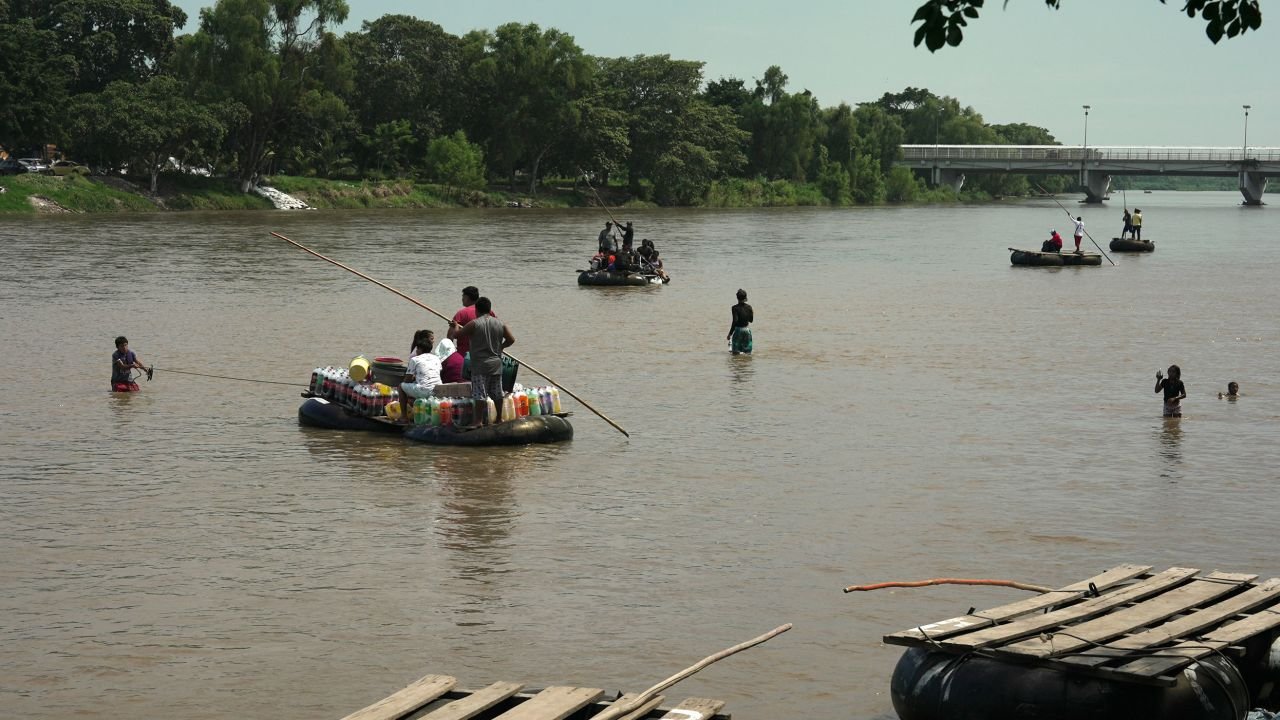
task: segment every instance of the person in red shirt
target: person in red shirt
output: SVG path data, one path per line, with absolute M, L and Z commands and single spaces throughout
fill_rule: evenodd
M 475 286 L 467 286 L 462 291 L 462 301 L 463 307 L 458 310 L 453 317 L 446 336 L 457 344 L 457 352 L 464 355 L 470 350 L 470 337 L 459 337 L 456 330 L 476 318 L 475 303 L 481 295 Z
M 1059 233 L 1055 229 L 1051 229 L 1051 237 L 1043 243 L 1042 252 L 1060 252 L 1063 245 L 1063 240 Z

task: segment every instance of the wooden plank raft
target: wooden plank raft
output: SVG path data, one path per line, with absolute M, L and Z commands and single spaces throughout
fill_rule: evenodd
M 1201 573 L 1198 569 L 1177 567 L 1152 574 L 1150 566 L 1122 565 L 1090 578 L 1032 598 L 886 635 L 883 640 L 888 644 L 931 648 L 960 655 L 974 653 L 1008 662 L 1144 685 L 1173 686 L 1179 671 L 1201 658 L 1280 627 L 1280 577 L 1257 582 L 1258 575 L 1220 572 Z
M 427 675 L 388 697 L 346 716 L 343 720 L 397 720 L 404 718 L 415 720 L 588 720 L 616 704 L 623 705 L 637 697 L 636 693 L 607 697 L 602 689 L 555 686 L 536 691 L 522 692 L 524 685 L 517 683 L 497 682 L 476 691 L 455 690 L 456 678 L 443 675 Z M 625 716 L 621 720 L 731 720 L 731 715 L 720 713 L 725 701 L 691 697 L 670 709 L 660 708 L 665 696 L 658 695 Z

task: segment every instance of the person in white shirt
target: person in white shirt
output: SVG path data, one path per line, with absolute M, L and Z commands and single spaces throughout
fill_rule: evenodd
M 1081 217 L 1078 216 L 1074 221 L 1074 229 L 1075 253 L 1081 253 L 1081 243 L 1085 233 L 1084 226 L 1084 222 Z
M 414 399 L 431 397 L 435 386 L 441 382 L 442 363 L 440 358 L 432 352 L 434 341 L 434 333 L 429 330 L 422 330 L 415 334 L 413 346 L 415 354 L 407 362 L 405 375 L 400 386 L 400 423 L 410 425 L 413 417 L 412 404 Z

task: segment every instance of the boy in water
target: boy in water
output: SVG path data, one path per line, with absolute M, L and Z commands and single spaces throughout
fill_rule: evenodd
M 1168 367 L 1169 378 L 1165 378 L 1162 371 L 1156 371 L 1156 382 L 1154 392 L 1158 393 L 1164 391 L 1163 417 L 1181 417 L 1180 401 L 1187 397 L 1185 386 L 1180 378 L 1180 367 L 1175 364 Z
M 153 371 L 141 363 L 136 354 L 129 349 L 127 337 L 123 336 L 118 336 L 115 341 L 116 350 L 112 356 L 111 392 L 132 392 L 140 389 L 137 383 L 133 381 L 131 373 L 132 369 L 139 369 L 145 372 L 148 380 L 151 380 Z
M 1219 400 L 1224 398 L 1233 400 L 1238 398 L 1239 394 L 1239 387 L 1237 382 L 1232 381 L 1228 383 L 1226 394 L 1219 391 L 1218 396 Z

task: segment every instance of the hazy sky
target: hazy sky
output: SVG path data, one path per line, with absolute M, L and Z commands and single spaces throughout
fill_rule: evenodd
M 970 27 L 963 45 L 934 52 L 912 46 L 915 0 L 813 0 L 791 3 L 774 0 L 651 0 L 624 3 L 607 0 L 348 0 L 352 14 L 338 32 L 358 30 L 362 22 L 388 14 L 404 14 L 435 22 L 454 35 L 516 21 L 556 28 L 573 36 L 586 53 L 599 56 L 658 54 L 705 62 L 704 78 L 738 77 L 751 87 L 769 65 L 778 65 L 790 79 L 788 91 L 811 90 L 823 107 L 870 101 L 910 86 L 957 98 L 992 123 L 1024 122 L 1046 128 L 1063 144 L 1080 144 L 1084 138 L 1084 105 L 1089 104 L 1088 145 L 1240 146 L 1244 139 L 1244 104 L 1249 104 L 1248 145 L 1280 147 L 1280 0 L 1263 0 L 1264 23 L 1260 31 L 1212 45 L 1204 35 L 1204 23 L 1178 12 L 1183 0 L 1064 0 L 1062 10 L 1048 9 L 1042 0 L 993 0 Z M 196 30 L 199 9 L 211 1 L 177 1 L 190 16 L 186 31 Z

